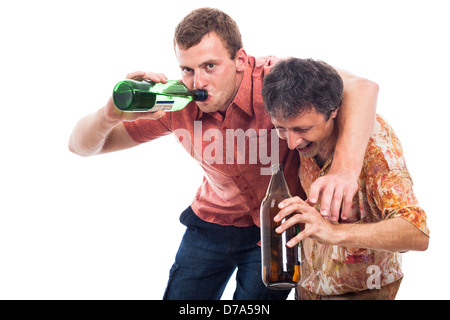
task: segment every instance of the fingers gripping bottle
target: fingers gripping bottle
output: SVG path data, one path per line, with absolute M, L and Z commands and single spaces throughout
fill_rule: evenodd
M 262 276 L 264 284 L 270 289 L 285 290 L 295 287 L 299 283 L 301 272 L 300 266 L 301 246 L 295 246 L 292 248 L 287 247 L 286 243 L 298 233 L 298 226 L 291 227 L 281 234 L 274 231 L 282 223 L 275 223 L 274 218 L 280 210 L 277 204 L 291 196 L 283 171 L 283 164 L 277 164 L 272 166 L 272 175 L 266 195 L 261 205 L 260 219 L 261 227 Z M 290 217 L 286 217 L 283 221 Z
M 116 107 L 122 111 L 131 112 L 155 112 L 160 110 L 171 111 L 175 111 L 180 110 L 186 106 L 190 101 L 205 101 L 208 96 L 206 91 L 198 89 L 194 90 L 190 90 L 180 81 L 174 80 L 170 80 L 165 83 L 158 83 L 145 79 L 142 81 L 131 80 L 127 79 L 117 83 L 113 91 L 113 100 Z

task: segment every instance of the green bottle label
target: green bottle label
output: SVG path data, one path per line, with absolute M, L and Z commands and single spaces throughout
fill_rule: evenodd
M 164 100 L 160 101 L 157 101 L 155 105 L 150 110 L 155 112 L 157 111 L 164 110 L 168 111 L 171 110 L 175 102 L 174 100 Z

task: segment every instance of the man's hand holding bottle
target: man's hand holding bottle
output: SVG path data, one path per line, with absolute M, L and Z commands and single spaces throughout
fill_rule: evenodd
M 106 118 L 113 122 L 130 121 L 134 121 L 140 119 L 150 119 L 155 120 L 159 119 L 165 115 L 165 111 L 161 110 L 156 112 L 126 112 L 122 111 L 115 106 L 114 102 L 112 97 L 110 97 L 104 109 Z M 168 79 L 164 74 L 160 73 L 149 72 L 139 71 L 129 73 L 126 77 L 126 79 L 141 81 L 145 79 L 150 80 L 156 83 L 166 83 Z

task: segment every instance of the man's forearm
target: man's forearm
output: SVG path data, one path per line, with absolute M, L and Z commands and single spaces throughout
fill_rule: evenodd
M 399 252 L 411 250 L 420 251 L 427 250 L 429 237 L 403 218 L 398 217 L 374 223 L 362 224 L 345 224 L 335 225 L 336 229 L 336 244 L 340 246 L 364 248 L 384 251 Z
M 375 120 L 376 109 L 378 93 L 378 85 L 371 81 L 353 76 L 340 70 L 339 72 L 344 82 L 344 93 L 343 102 L 338 115 L 339 137 L 336 145 L 331 172 L 341 172 L 355 176 L 359 176 L 363 163 L 364 156 L 368 141 L 373 131 Z
M 110 132 L 119 121 L 112 121 L 105 116 L 105 108 L 101 108 L 95 113 L 87 116 L 78 122 L 73 131 L 69 140 L 69 150 L 81 156 L 91 156 L 100 153 Z

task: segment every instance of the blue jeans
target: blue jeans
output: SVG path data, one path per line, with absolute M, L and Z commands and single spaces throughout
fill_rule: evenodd
M 180 220 L 187 228 L 176 256 L 175 262 L 171 268 L 167 287 L 163 299 L 168 300 L 216 300 L 220 299 L 228 281 L 236 268 L 236 288 L 233 299 L 238 300 L 285 300 L 291 290 L 280 291 L 270 290 L 262 283 L 261 272 L 261 250 L 257 243 L 260 239 L 260 230 L 257 226 L 247 227 L 223 226 L 203 221 L 197 217 L 189 206 L 180 216 Z

